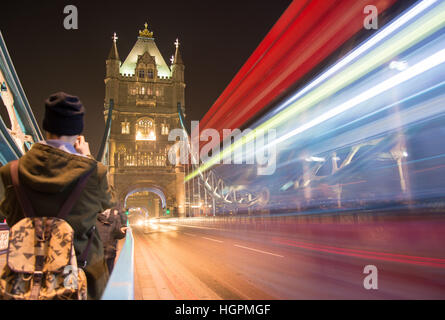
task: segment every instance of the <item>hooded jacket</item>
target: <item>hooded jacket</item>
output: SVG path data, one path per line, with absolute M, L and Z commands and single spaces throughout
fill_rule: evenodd
M 88 241 L 88 233 L 96 223 L 97 215 L 115 204 L 111 202 L 111 195 L 106 175 L 108 171 L 106 167 L 92 158 L 75 155 L 45 144 L 37 143 L 19 160 L 18 168 L 20 184 L 26 187 L 28 197 L 35 211 L 36 216 L 56 216 L 58 212 L 81 176 L 93 170 L 79 199 L 65 220 L 70 224 L 74 231 L 74 247 L 78 258 L 85 251 Z M 87 258 L 87 265 L 84 270 L 87 277 L 89 299 L 100 299 L 104 290 L 109 277 L 104 257 L 103 246 L 97 230 L 92 233 L 92 243 Z M 10 163 L 0 168 L 0 174 L 4 188 L 4 198 L 0 205 L 0 212 L 6 219 L 10 228 L 24 217 L 13 187 L 10 172 Z

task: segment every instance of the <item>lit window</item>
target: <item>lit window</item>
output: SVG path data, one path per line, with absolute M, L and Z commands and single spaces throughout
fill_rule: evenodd
M 130 123 L 127 121 L 123 122 L 121 122 L 121 133 L 124 134 L 130 134 Z
M 144 118 L 138 121 L 137 124 L 136 140 L 143 141 L 155 141 L 156 139 L 156 134 L 152 119 Z
M 168 135 L 169 133 L 169 128 L 167 124 L 163 123 L 162 125 L 161 123 L 161 134 L 164 135 Z

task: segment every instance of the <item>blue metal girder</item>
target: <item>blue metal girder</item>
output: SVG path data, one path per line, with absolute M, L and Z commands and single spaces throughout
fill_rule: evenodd
M 19 125 L 24 134 L 32 137 L 33 142 L 42 141 L 43 137 L 28 101 L 15 69 L 6 46 L 2 33 L 0 31 L 0 69 L 5 79 L 11 93 L 14 99 L 14 108 Z M 1 120 L 0 127 L 1 134 L 0 141 L 1 145 L 0 148 L 2 161 L 5 160 L 10 161 L 22 155 L 22 153 L 19 148 L 17 148 L 15 141 L 11 138 L 4 122 Z

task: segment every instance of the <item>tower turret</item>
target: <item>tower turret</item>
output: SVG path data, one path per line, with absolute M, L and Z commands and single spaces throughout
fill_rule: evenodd
M 120 73 L 120 67 L 121 63 L 118 52 L 116 43 L 118 38 L 115 32 L 112 38 L 113 42 L 110 52 L 106 61 L 106 73 L 105 84 L 106 88 L 105 103 L 107 104 L 110 99 L 114 99 L 115 102 L 117 102 L 117 97 L 118 87 L 119 83 L 118 80 Z
M 172 77 L 173 81 L 181 82 L 184 83 L 184 72 L 185 68 L 180 51 L 179 46 L 180 44 L 178 39 L 177 38 L 175 43 L 176 49 L 173 61 L 172 68 Z
M 177 98 L 176 105 L 180 102 L 182 107 L 185 114 L 185 96 L 184 98 L 185 89 L 184 74 L 185 66 L 183 62 L 179 47 L 180 44 L 177 38 L 175 42 L 176 49 L 174 57 L 172 57 L 172 76 L 174 91 Z
M 106 61 L 106 67 L 107 65 L 106 74 L 107 78 L 117 78 L 119 75 L 119 70 L 121 62 L 119 56 L 116 43 L 118 38 L 115 32 L 112 38 L 113 41 L 111 49 L 109 53 L 108 58 Z

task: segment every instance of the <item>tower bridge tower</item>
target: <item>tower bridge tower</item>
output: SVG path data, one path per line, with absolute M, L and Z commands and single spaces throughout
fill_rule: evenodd
M 168 151 L 174 142 L 168 141 L 168 135 L 171 129 L 180 127 L 177 106 L 180 102 L 184 112 L 185 104 L 184 66 L 179 47 L 179 40 L 175 42 L 176 51 L 169 68 L 155 43 L 153 34 L 145 23 L 145 29 L 139 32 L 139 38 L 122 64 L 117 47 L 117 38 L 114 34 L 111 49 L 106 64 L 105 91 L 105 117 L 108 113 L 109 101 L 113 98 L 112 124 L 108 146 L 108 161 L 110 169 L 110 180 L 122 205 L 141 207 L 145 204 L 150 216 L 160 216 L 169 209 L 170 213 L 180 216 L 184 215 L 185 196 L 184 183 L 184 173 L 181 167 L 176 167 L 168 162 Z M 164 211 L 161 207 L 164 203 L 166 207 Z

